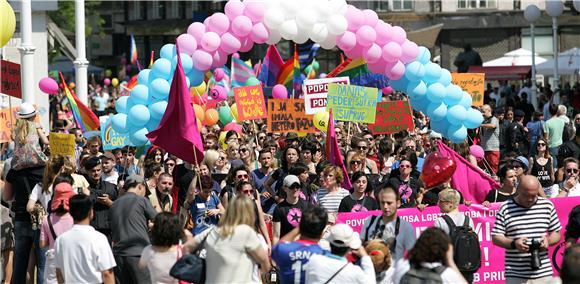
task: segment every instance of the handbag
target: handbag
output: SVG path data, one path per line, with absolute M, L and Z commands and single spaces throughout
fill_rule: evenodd
M 200 284 L 205 283 L 206 275 L 206 260 L 200 256 L 201 251 L 204 247 L 207 238 L 211 232 L 211 230 L 192 253 L 182 256 L 172 267 L 169 273 L 171 276 L 179 280 L 186 281 L 192 283 Z
M 177 260 L 178 260 L 183 257 L 183 247 L 181 243 L 181 241 L 177 248 Z M 179 279 L 178 284 L 190 284 L 189 282 L 181 280 L 180 281 Z

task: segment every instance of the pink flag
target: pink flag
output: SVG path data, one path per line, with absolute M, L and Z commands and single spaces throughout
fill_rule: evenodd
M 344 179 L 342 183 L 342 187 L 348 189 L 353 188 L 341 154 L 339 148 L 338 141 L 336 137 L 334 122 L 333 118 L 332 109 L 330 109 L 330 113 L 329 118 L 325 149 L 327 158 L 330 163 L 341 168 L 343 173 Z
M 463 195 L 464 200 L 475 202 L 481 204 L 490 190 L 501 187 L 502 186 L 480 169 L 470 163 L 464 158 L 439 140 L 438 144 L 439 152 L 444 156 L 453 158 L 457 166 L 457 167 L 452 177 L 451 185 Z
M 187 162 L 194 164 L 201 162 L 204 157 L 204 152 L 203 145 L 198 128 L 195 114 L 186 81 L 186 77 L 183 70 L 180 57 L 178 56 L 177 65 L 174 74 L 169 96 L 167 108 L 161 121 L 157 129 L 146 135 L 153 144 L 158 146 Z M 179 55 L 179 49 L 176 45 L 178 55 Z

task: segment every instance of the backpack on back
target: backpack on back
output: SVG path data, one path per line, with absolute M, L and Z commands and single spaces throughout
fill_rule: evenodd
M 429 269 L 430 268 L 411 266 L 410 270 L 404 274 L 399 283 L 402 284 L 438 284 L 443 282 L 441 275 L 446 268 L 445 266 L 440 266 Z
M 481 253 L 479 240 L 477 235 L 469 225 L 470 218 L 466 215 L 465 216 L 464 224 L 461 226 L 456 226 L 452 219 L 447 215 L 443 215 L 442 218 L 448 224 L 452 244 L 454 247 L 454 260 L 459 270 L 463 272 L 475 272 L 481 267 Z

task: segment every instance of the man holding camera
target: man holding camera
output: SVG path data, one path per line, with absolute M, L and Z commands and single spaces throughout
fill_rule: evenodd
M 527 175 L 522 177 L 515 197 L 505 202 L 498 211 L 492 232 L 493 244 L 506 249 L 505 258 L 505 269 L 506 283 L 548 283 L 552 278 L 552 267 L 547 249 L 559 242 L 561 226 L 552 202 L 537 195 L 542 188 L 536 177 Z

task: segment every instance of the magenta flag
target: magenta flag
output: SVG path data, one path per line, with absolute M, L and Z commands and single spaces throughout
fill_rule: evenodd
M 451 186 L 463 194 L 464 200 L 475 202 L 481 205 L 489 191 L 496 188 L 500 188 L 502 186 L 479 168 L 473 165 L 457 153 L 439 140 L 438 145 L 439 152 L 444 156 L 452 158 L 457 165 L 457 167 L 452 177 Z
M 336 137 L 335 127 L 333 118 L 332 109 L 330 109 L 329 121 L 328 124 L 325 149 L 327 158 L 330 163 L 341 168 L 343 173 L 344 178 L 342 183 L 342 187 L 346 189 L 353 188 L 347 171 L 344 162 L 344 160 L 340 152 L 337 138 Z
M 183 70 L 180 57 L 178 56 L 177 65 L 174 74 L 169 94 L 168 103 L 166 110 L 157 129 L 145 135 L 150 139 L 151 143 L 160 147 L 183 160 L 196 165 L 204 159 L 204 152 L 203 145 L 198 128 L 195 114 L 186 81 L 186 77 Z M 176 45 L 178 55 L 179 55 L 179 49 Z

